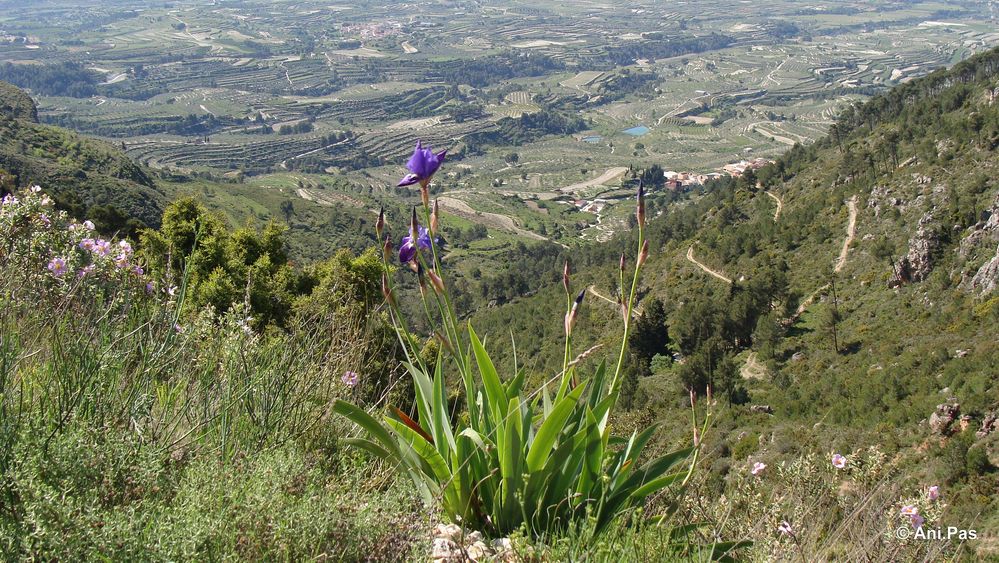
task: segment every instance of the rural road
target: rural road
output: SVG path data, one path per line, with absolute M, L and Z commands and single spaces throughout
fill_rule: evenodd
M 698 266 L 700 269 L 726 283 L 732 283 L 731 279 L 716 271 L 711 269 L 694 258 L 693 251 L 693 244 L 689 248 L 686 256 L 688 260 Z
M 562 193 L 573 192 L 596 186 L 605 184 L 629 171 L 627 167 L 614 167 L 609 169 L 597 178 L 574 184 L 555 190 Z

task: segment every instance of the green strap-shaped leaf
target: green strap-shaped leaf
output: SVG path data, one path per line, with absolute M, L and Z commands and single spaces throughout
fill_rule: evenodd
M 431 408 L 430 403 L 433 393 L 433 385 L 429 376 L 419 367 L 405 361 L 404 364 L 416 383 L 414 387 L 418 416 L 421 422 L 430 420 L 431 414 Z
M 445 383 L 442 371 L 443 357 L 439 351 L 434 377 L 431 430 L 437 450 L 445 458 L 455 447 L 453 432 L 450 425 L 450 417 L 447 408 Z
M 386 450 L 401 461 L 402 456 L 397 443 L 394 438 L 390 433 L 381 423 L 362 409 L 350 403 L 339 399 L 334 402 L 331 411 L 347 418 L 359 426 L 367 432 Z
M 632 492 L 631 499 L 633 502 L 643 499 L 647 496 L 665 488 L 671 485 L 678 480 L 682 480 L 686 476 L 686 472 L 678 472 L 651 480 Z
M 495 426 L 500 426 L 502 418 L 507 406 L 508 398 L 493 363 L 469 322 L 469 334 L 473 351 L 482 380 L 486 397 L 487 409 L 493 417 Z
M 605 390 L 604 387 L 606 375 L 606 359 L 603 359 L 599 365 L 594 375 L 588 402 L 591 409 L 596 410 L 596 406 L 599 401 L 603 399 Z
M 581 384 L 574 389 L 554 407 L 541 425 L 530 447 L 526 460 L 528 471 L 532 473 L 541 469 L 547 461 L 557 438 L 562 432 L 569 417 L 572 413 L 574 407 L 579 400 L 584 390 L 585 384 Z
M 386 417 L 386 421 L 415 452 L 431 471 L 430 477 L 434 480 L 437 488 L 442 488 L 447 502 L 454 506 L 458 501 L 452 478 L 452 473 L 445 460 L 429 442 L 402 422 Z
M 514 397 L 519 395 L 521 391 L 526 378 L 526 370 L 520 368 L 516 373 L 513 379 L 508 382 L 505 387 L 506 393 L 508 397 Z
M 366 451 L 382 459 L 391 460 L 391 454 L 381 446 L 369 440 L 361 438 L 349 438 L 344 440 L 345 443 L 352 446 Z

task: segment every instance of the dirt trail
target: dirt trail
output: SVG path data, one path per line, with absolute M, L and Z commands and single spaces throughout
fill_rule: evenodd
M 773 218 L 774 222 L 777 222 L 782 211 L 783 203 L 781 199 L 776 195 L 769 191 L 764 192 L 775 201 L 777 206 L 775 213 Z
M 446 196 L 438 198 L 440 206 L 443 210 L 490 227 L 498 228 L 512 232 L 522 236 L 539 240 L 548 240 L 547 238 L 522 228 L 510 217 L 505 215 L 481 211 L 477 211 L 462 200 Z
M 591 187 L 605 184 L 629 171 L 627 167 L 615 167 L 609 169 L 600 176 L 591 180 L 585 181 L 560 188 L 556 191 L 564 193 L 580 191 Z
M 857 197 L 853 196 L 847 203 L 849 208 L 849 217 L 847 229 L 847 235 L 833 271 L 838 273 L 846 264 L 849 247 L 855 237 L 856 225 L 858 210 L 856 205 Z
M 349 142 L 349 139 L 345 139 L 345 140 L 338 142 L 302 153 L 298 155 L 293 156 L 285 160 L 280 163 L 281 168 L 287 169 L 287 162 L 290 160 L 294 160 L 331 148 L 342 145 Z
M 744 364 L 740 369 L 740 376 L 745 379 L 763 379 L 766 374 L 766 367 L 758 361 L 755 352 L 750 352 L 747 356 Z
M 856 229 L 856 223 L 858 211 L 856 204 L 857 196 L 853 196 L 847 203 L 849 211 L 849 216 L 846 237 L 834 268 L 834 272 L 838 273 L 846 264 L 849 247 L 855 237 Z M 830 284 L 824 284 L 809 295 L 805 300 L 801 302 L 794 315 L 788 320 L 793 321 L 797 319 L 817 297 L 817 296 L 830 287 Z
M 705 265 L 694 258 L 693 251 L 693 244 L 689 248 L 686 256 L 688 260 L 698 266 L 700 269 L 726 283 L 732 283 L 731 279 Z

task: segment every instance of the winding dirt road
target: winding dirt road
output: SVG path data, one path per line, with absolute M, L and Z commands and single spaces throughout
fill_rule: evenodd
M 560 188 L 554 191 L 564 193 L 572 193 L 592 187 L 606 184 L 622 175 L 629 170 L 627 167 L 614 167 L 609 169 L 597 178 L 574 184 Z
M 837 273 L 845 266 L 847 261 L 849 248 L 855 238 L 858 209 L 856 205 L 857 198 L 854 195 L 847 203 L 849 211 L 849 216 L 847 228 L 847 235 L 844 240 L 842 248 L 833 271 Z M 813 303 L 816 297 L 831 286 L 828 284 L 824 284 L 813 292 L 800 304 L 795 313 L 788 321 L 794 321 Z
M 731 279 L 705 265 L 694 258 L 693 251 L 693 244 L 688 249 L 686 257 L 689 261 L 696 265 L 705 272 L 726 283 L 732 284 Z
M 745 362 L 740 369 L 740 376 L 744 379 L 764 379 L 766 375 L 767 371 L 766 367 L 758 361 L 757 357 L 755 352 L 750 352 L 747 356 Z

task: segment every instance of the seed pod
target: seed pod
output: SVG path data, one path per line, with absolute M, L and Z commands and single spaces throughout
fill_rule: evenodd
M 427 276 L 429 277 L 431 284 L 438 295 L 444 295 L 444 284 L 442 279 L 434 270 L 430 269 L 427 272 Z
M 566 316 L 564 325 L 565 331 L 567 337 L 571 335 L 571 332 L 577 318 L 579 308 L 585 296 L 585 288 L 577 296 L 569 312 Z
M 644 227 L 646 213 L 645 208 L 644 186 L 640 179 L 637 196 L 637 207 L 636 216 L 640 227 Z
M 438 201 L 436 198 L 434 201 L 433 208 L 430 220 L 430 231 L 433 236 L 437 233 L 439 225 L 439 206 Z
M 383 295 L 386 300 L 390 305 L 394 307 L 396 303 L 393 293 L 388 283 L 387 275 L 383 271 L 382 276 L 382 289 Z
M 391 260 L 393 251 L 393 244 L 390 237 L 386 236 L 383 246 L 383 258 L 385 262 L 389 262 Z
M 377 237 L 379 239 L 381 239 L 384 230 L 385 222 L 384 208 L 382 207 L 379 211 L 378 218 L 375 225 Z
M 421 295 L 425 295 L 426 287 L 426 280 L 425 271 L 421 263 L 417 262 L 416 268 L 419 286 Z
M 637 259 L 637 266 L 640 267 L 645 263 L 649 255 L 649 244 L 648 240 L 644 240 L 642 248 Z

